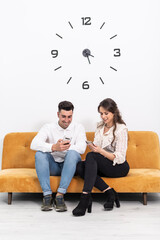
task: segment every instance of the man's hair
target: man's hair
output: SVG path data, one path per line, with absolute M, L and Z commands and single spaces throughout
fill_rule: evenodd
M 74 108 L 74 107 L 72 103 L 68 101 L 63 101 L 59 103 L 58 108 L 59 113 L 62 109 L 63 110 L 69 111 L 72 110 L 73 112 Z

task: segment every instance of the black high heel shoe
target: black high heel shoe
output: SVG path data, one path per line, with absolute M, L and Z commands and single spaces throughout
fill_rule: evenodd
M 87 209 L 88 209 L 88 213 L 91 213 L 92 209 L 92 198 L 90 193 L 86 194 L 83 194 L 82 192 L 79 204 L 77 206 L 72 212 L 74 216 L 81 216 L 85 215 Z
M 107 198 L 106 204 L 105 202 L 104 207 L 104 209 L 107 210 L 112 210 L 114 205 L 114 201 L 116 203 L 116 207 L 119 208 L 120 206 L 120 204 L 118 194 L 112 187 L 111 189 L 110 189 L 106 191 L 105 190 L 105 194 Z

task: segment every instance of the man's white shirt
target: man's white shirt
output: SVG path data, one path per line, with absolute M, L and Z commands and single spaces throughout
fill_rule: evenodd
M 68 150 L 74 150 L 78 152 L 79 154 L 83 154 L 85 152 L 86 146 L 86 136 L 84 127 L 81 124 L 73 122 L 65 129 L 61 128 L 58 123 L 51 123 L 45 124 L 34 138 L 31 143 L 31 149 L 33 150 L 45 152 L 50 152 L 54 158 L 56 162 L 63 162 L 66 154 Z M 53 153 L 51 149 L 53 144 L 56 144 L 59 139 L 63 139 L 66 137 L 71 139 L 70 145 L 71 144 L 70 148 L 66 151 L 55 151 Z

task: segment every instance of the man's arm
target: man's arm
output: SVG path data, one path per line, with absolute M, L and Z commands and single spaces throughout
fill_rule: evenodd
M 52 152 L 52 147 L 53 143 L 48 143 L 46 142 L 48 137 L 48 133 L 49 129 L 48 130 L 48 126 L 47 124 L 43 126 L 38 133 L 34 138 L 31 143 L 30 148 L 33 150 L 45 152 Z

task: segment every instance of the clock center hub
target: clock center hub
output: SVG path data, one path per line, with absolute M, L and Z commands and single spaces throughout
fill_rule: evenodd
M 91 55 L 91 51 L 88 49 L 84 49 L 82 53 L 83 56 L 86 57 L 90 56 Z

